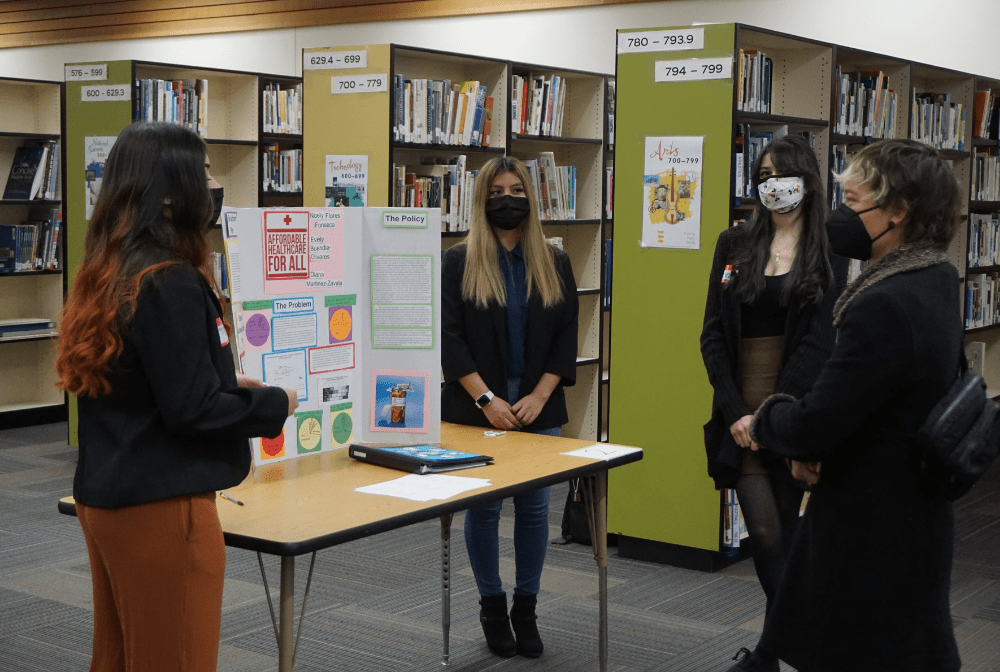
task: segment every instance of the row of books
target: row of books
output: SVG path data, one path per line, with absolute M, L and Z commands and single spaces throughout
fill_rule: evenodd
M 988 150 L 976 151 L 973 159 L 970 200 L 995 201 L 1000 200 L 1000 156 L 990 154 Z
M 528 172 L 535 190 L 536 201 L 539 205 L 539 217 L 543 220 L 568 220 L 576 218 L 576 204 L 577 170 L 575 166 L 556 166 L 553 152 L 543 152 L 535 159 L 527 159 L 523 161 Z
M 9 318 L 0 320 L 0 340 L 15 340 L 40 336 L 49 336 L 56 335 L 55 326 L 52 320 L 41 318 Z
M 756 197 L 751 174 L 757 158 L 767 143 L 776 137 L 781 137 L 787 134 L 787 126 L 778 127 L 777 131 L 753 130 L 748 124 L 740 124 L 736 144 L 735 162 L 736 176 L 734 187 L 734 196 L 752 198 Z
M 59 198 L 60 188 L 60 167 L 61 149 L 58 143 L 50 141 L 44 142 L 30 142 L 16 149 L 3 196 L 4 200 L 54 200 Z
M 394 109 L 393 139 L 398 142 L 479 146 L 489 146 L 492 132 L 493 97 L 487 95 L 487 88 L 477 81 L 453 82 L 449 80 L 405 79 L 400 75 L 395 75 L 393 83 Z
M 302 170 L 302 164 L 303 150 L 299 149 L 281 150 L 277 143 L 263 145 L 262 160 L 262 187 L 265 192 L 301 193 L 303 189 Z
M 966 296 L 964 322 L 967 329 L 994 325 L 1000 321 L 1000 280 L 996 272 L 989 274 L 969 274 L 966 279 Z
M 838 144 L 832 146 L 830 170 L 832 174 L 840 174 L 846 169 L 853 157 L 855 151 L 850 151 L 850 146 L 845 144 Z M 830 201 L 831 210 L 836 208 L 843 200 L 844 194 L 844 185 L 833 179 L 831 188 Z
M 208 79 L 169 80 L 153 79 L 136 80 L 135 111 L 134 118 L 143 121 L 164 121 L 182 124 L 197 132 L 203 138 L 208 137 Z
M 423 159 L 420 165 L 393 165 L 393 207 L 409 207 L 440 208 L 442 232 L 459 232 L 468 230 L 471 217 L 471 202 L 478 170 L 466 169 L 467 156 L 461 155 L 447 160 L 447 163 L 438 163 L 433 159 Z
M 607 83 L 606 96 L 606 110 L 608 121 L 608 135 L 609 149 L 614 151 L 615 135 L 616 99 L 616 82 L 610 79 Z
M 911 102 L 911 118 L 910 122 L 911 138 L 940 149 L 965 150 L 964 140 L 967 110 L 961 103 L 951 103 L 950 94 L 923 93 L 918 95 L 914 89 Z
M 62 225 L 61 213 L 56 209 L 46 213 L 37 213 L 37 218 L 15 225 L 0 225 L 0 273 L 11 273 L 44 270 L 58 270 L 61 266 L 59 261 L 61 242 L 60 237 Z
M 749 50 L 739 49 L 739 55 L 737 109 L 741 111 L 767 113 L 771 113 L 771 99 L 773 60 L 758 50 Z
M 226 260 L 225 255 L 221 253 L 212 252 L 212 265 L 213 277 L 219 290 L 226 299 L 231 299 L 229 276 L 229 271 Z
M 724 500 L 723 511 L 723 538 L 722 542 L 723 550 L 733 553 L 737 552 L 741 544 L 741 540 L 749 536 L 741 509 L 734 489 L 728 488 L 723 491 Z
M 264 86 L 262 94 L 262 112 L 263 132 L 278 134 L 302 134 L 302 84 L 296 84 L 292 89 L 283 89 L 279 83 L 269 83 Z
M 862 73 L 863 72 L 843 73 L 839 64 L 836 69 L 836 94 L 837 114 L 834 126 L 835 133 L 876 138 L 895 138 L 897 98 L 896 92 L 889 88 L 889 77 L 882 72 Z
M 557 75 L 543 75 L 529 74 L 526 78 L 515 74 L 511 78 L 512 95 L 511 99 L 512 131 L 518 134 L 560 137 L 562 133 L 567 85 L 566 79 Z
M 968 267 L 983 267 L 1000 265 L 1000 214 L 985 215 L 969 214 L 969 221 L 967 263 Z
M 975 95 L 973 123 L 973 137 L 995 139 L 1000 138 L 1000 99 L 989 89 L 977 91 Z

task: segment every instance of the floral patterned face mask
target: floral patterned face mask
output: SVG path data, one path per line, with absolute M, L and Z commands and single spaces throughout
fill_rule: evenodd
M 758 193 L 761 203 L 772 212 L 781 213 L 786 213 L 796 208 L 804 198 L 805 192 L 804 181 L 802 177 L 785 175 L 772 175 L 761 181 L 757 188 Z

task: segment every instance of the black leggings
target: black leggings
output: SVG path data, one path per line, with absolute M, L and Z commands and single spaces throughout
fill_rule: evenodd
M 796 486 L 790 476 L 753 473 L 741 475 L 734 486 L 752 544 L 754 564 L 758 578 L 767 598 L 766 610 L 769 610 L 783 574 L 786 560 L 798 523 L 803 490 Z

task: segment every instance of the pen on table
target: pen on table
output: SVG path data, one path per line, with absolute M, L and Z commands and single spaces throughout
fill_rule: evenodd
M 224 492 L 219 492 L 221 497 L 239 505 L 244 507 L 244 502 L 240 501 L 240 500 L 228 495 Z

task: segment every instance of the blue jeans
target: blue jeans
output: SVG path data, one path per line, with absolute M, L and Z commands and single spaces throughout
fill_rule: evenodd
M 548 541 L 549 528 L 548 523 L 549 487 L 513 496 L 515 510 L 514 537 L 516 576 L 515 594 L 535 595 L 539 592 L 541 575 Z M 464 532 L 471 565 L 480 594 L 485 597 L 503 595 L 504 591 L 499 573 L 499 549 L 498 526 L 503 500 L 471 508 L 466 512 Z M 519 398 L 520 379 L 508 379 L 508 400 L 512 406 Z M 561 436 L 561 427 L 534 432 L 552 436 Z

